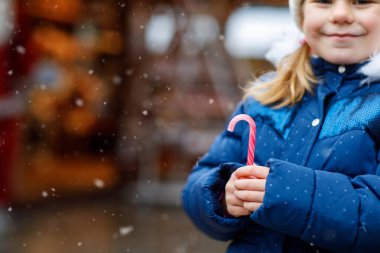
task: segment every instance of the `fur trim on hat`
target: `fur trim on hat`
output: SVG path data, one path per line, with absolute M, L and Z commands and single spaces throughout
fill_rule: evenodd
M 288 31 L 283 33 L 280 40 L 273 43 L 268 51 L 265 56 L 266 60 L 270 61 L 276 67 L 284 57 L 291 54 L 298 49 L 301 45 L 300 41 L 304 40 L 304 36 L 301 30 L 301 8 L 302 0 L 289 0 L 289 7 L 290 13 L 299 29 L 300 30 L 294 29 L 296 31 Z
M 301 0 L 289 0 L 289 6 L 290 12 L 292 16 L 293 17 L 295 22 L 300 30 L 302 30 L 302 26 L 301 22 L 302 18 L 302 10 L 301 5 L 303 1 Z
M 301 41 L 304 39 L 304 35 L 299 30 L 295 29 L 294 30 L 285 32 L 282 34 L 281 38 L 282 39 L 277 41 L 272 44 L 269 50 L 265 55 L 265 59 L 272 63 L 274 66 L 278 66 L 278 65 L 282 59 L 296 51 L 301 45 Z

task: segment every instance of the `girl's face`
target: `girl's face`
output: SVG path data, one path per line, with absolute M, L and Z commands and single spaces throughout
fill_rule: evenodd
M 310 46 L 313 53 L 332 63 L 339 64 L 351 64 L 361 62 L 380 50 L 380 0 L 367 1 L 355 0 L 305 0 L 303 6 L 303 18 L 302 27 L 307 42 Z

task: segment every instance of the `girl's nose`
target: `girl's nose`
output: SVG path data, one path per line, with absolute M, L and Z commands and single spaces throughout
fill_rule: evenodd
M 353 22 L 355 18 L 354 19 L 353 7 L 351 1 L 341 0 L 337 0 L 332 4 L 331 8 L 330 19 L 329 17 L 330 22 L 338 24 L 343 24 L 347 23 L 349 24 Z

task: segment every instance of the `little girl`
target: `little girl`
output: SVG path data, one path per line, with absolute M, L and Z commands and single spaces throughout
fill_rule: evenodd
M 196 164 L 183 191 L 183 205 L 193 222 L 208 235 L 218 240 L 232 240 L 227 252 L 268 253 L 285 252 L 380 252 L 380 53 L 380 4 L 380 0 L 369 1 L 347 0 L 317 1 L 313 0 L 290 0 L 288 4 L 298 26 L 305 36 L 297 50 L 287 55 L 278 65 L 276 74 L 262 77 L 246 90 L 245 97 L 232 116 L 243 113 L 249 115 L 256 121 L 257 131 L 256 138 L 255 165 L 244 166 L 248 148 L 249 127 L 246 123 L 237 124 L 234 133 L 225 131 L 217 138 L 207 154 Z

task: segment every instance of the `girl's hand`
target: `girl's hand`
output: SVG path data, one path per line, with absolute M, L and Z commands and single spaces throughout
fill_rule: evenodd
M 262 205 L 265 193 L 265 189 L 266 179 L 269 173 L 269 168 L 261 166 L 253 165 L 242 167 L 234 172 L 236 178 L 234 182 L 235 189 L 238 189 L 234 193 L 236 198 L 243 202 L 243 207 L 247 210 L 251 212 L 255 211 Z
M 225 209 L 230 216 L 236 217 L 245 216 L 250 214 L 250 211 L 244 208 L 244 202 L 237 198 L 235 194 L 234 194 L 237 190 L 235 186 L 236 177 L 234 172 L 232 174 L 225 187 L 225 192 L 224 201 Z

